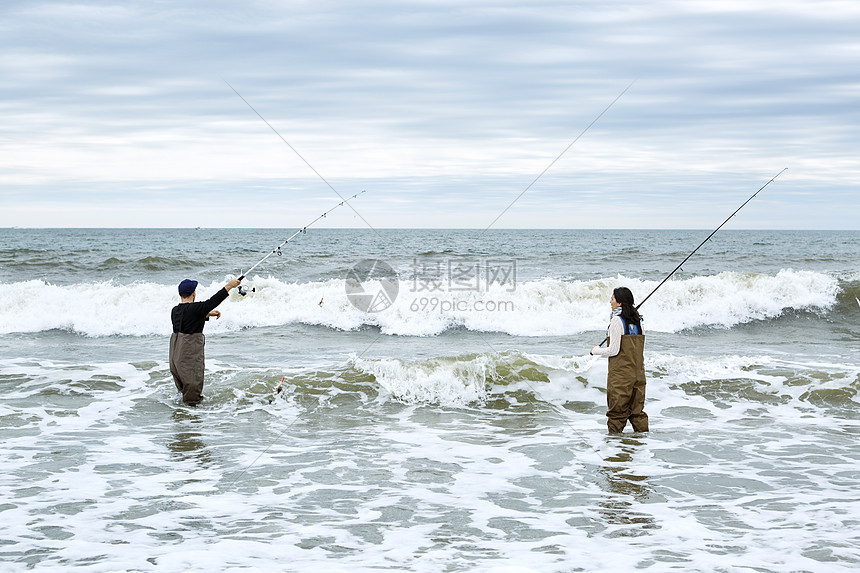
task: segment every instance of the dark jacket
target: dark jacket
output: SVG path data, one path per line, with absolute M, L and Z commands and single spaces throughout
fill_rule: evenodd
M 175 306 L 171 312 L 171 316 L 173 327 L 173 332 L 187 334 L 202 333 L 209 312 L 213 310 L 228 297 L 229 293 L 226 289 L 222 288 L 206 301 L 186 303 L 181 303 Z
M 208 318 L 207 314 L 229 296 L 227 290 L 222 288 L 208 300 L 200 302 L 180 303 L 172 309 L 171 316 L 173 327 L 169 349 L 169 358 L 170 370 L 177 388 L 182 393 L 184 402 L 191 405 L 198 403 L 202 398 L 205 364 L 205 338 L 202 332 Z

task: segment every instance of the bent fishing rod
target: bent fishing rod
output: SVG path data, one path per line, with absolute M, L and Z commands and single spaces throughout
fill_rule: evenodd
M 706 243 L 731 219 L 766 187 L 772 182 L 788 168 L 785 168 L 778 173 L 763 185 L 715 229 L 691 253 L 651 291 L 635 308 L 637 310 L 666 282 Z M 608 336 L 598 345 L 601 346 L 608 341 Z
M 346 204 L 353 199 L 364 193 L 367 190 L 363 190 L 350 197 L 343 200 L 294 233 L 239 277 L 238 280 L 243 280 L 247 274 L 248 274 L 274 254 L 281 256 L 281 249 L 296 237 L 301 234 L 305 234 L 307 229 L 320 220 L 327 217 L 326 216 L 336 209 Z

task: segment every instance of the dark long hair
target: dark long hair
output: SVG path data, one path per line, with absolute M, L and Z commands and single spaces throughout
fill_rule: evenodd
M 615 299 L 621 306 L 621 317 L 626 323 L 638 325 L 641 327 L 640 321 L 642 317 L 634 305 L 634 298 L 632 292 L 626 287 L 618 287 L 613 290 L 613 295 Z

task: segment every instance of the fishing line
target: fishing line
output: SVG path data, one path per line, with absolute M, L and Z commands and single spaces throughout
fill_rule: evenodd
M 347 201 L 300 153 L 256 110 L 226 79 L 225 79 L 221 78 L 235 94 L 243 100 L 254 113 L 290 148 L 338 197 L 339 197 L 345 202 Z M 375 233 L 380 236 L 374 227 L 359 213 L 350 205 L 349 205 L 355 214 Z
M 706 237 L 704 241 L 700 244 L 668 275 L 635 307 L 637 310 L 665 283 L 680 269 L 683 265 L 731 219 L 766 187 L 772 182 L 788 168 L 784 168 L 763 185 L 715 229 Z M 608 341 L 608 336 L 598 345 L 601 346 Z
M 320 215 L 308 224 L 298 230 L 276 247 L 259 261 L 251 267 L 244 273 L 238 277 L 238 280 L 243 280 L 245 276 L 274 254 L 281 256 L 281 249 L 296 237 L 301 234 L 305 234 L 308 228 L 320 220 L 327 217 L 326 216 L 336 209 L 346 204 L 353 199 L 364 193 L 367 190 L 362 190 L 362 191 L 342 201 L 327 211 Z
M 300 234 L 305 234 L 307 229 L 336 208 L 347 205 L 377 236 L 381 238 L 379 233 L 349 202 L 365 192 L 364 190 L 348 198 L 344 197 L 303 156 L 279 133 L 275 127 L 258 112 L 250 102 L 237 91 L 226 79 L 222 78 L 225 83 L 301 160 L 341 199 L 339 203 L 294 233 L 240 276 L 238 280 L 241 280 L 258 266 L 274 254 L 281 255 L 281 249 L 292 240 Z M 296 418 L 285 427 L 250 464 L 235 475 L 228 485 L 232 485 L 254 465 L 303 415 L 299 414 Z M 283 388 L 283 380 L 279 389 Z
M 592 122 L 585 127 L 578 136 L 538 175 L 483 231 L 484 233 L 491 227 L 543 176 L 579 139 L 607 112 L 632 86 L 636 80 L 634 80 L 601 112 L 596 116 Z
M 253 270 L 274 254 L 281 256 L 281 249 L 300 234 L 306 234 L 306 229 L 325 217 L 330 213 L 336 209 L 346 204 L 353 199 L 366 192 L 366 189 L 342 201 L 330 209 L 320 215 L 308 224 L 295 232 L 239 277 L 240 282 Z M 274 437 L 263 451 L 262 450 L 253 461 L 240 471 L 228 482 L 228 486 L 232 485 L 262 458 L 299 419 L 303 416 L 299 414 Z M 285 378 L 284 376 L 274 394 L 276 396 L 282 394 Z M 273 399 L 268 402 L 272 404 Z
M 260 459 L 279 441 L 281 437 L 303 417 L 303 413 L 299 413 L 287 426 L 283 428 L 267 446 L 264 450 L 260 452 L 254 460 L 240 471 L 236 472 L 233 478 L 227 482 L 226 486 L 229 487 L 233 485 L 238 479 L 247 473 L 251 468 L 255 466 Z M 277 393 L 280 394 L 285 376 L 282 380 Z M 309 413 L 317 410 L 320 406 L 310 411 Z
M 336 208 L 347 204 L 364 223 L 379 236 L 379 234 L 349 202 L 365 191 L 346 199 L 266 120 L 226 79 L 221 78 L 230 88 L 323 182 L 342 199 L 340 203 L 295 233 L 274 249 L 239 277 L 240 280 L 274 254 L 281 255 L 281 249 L 295 237 L 306 232 L 307 228 Z M 491 227 L 558 161 L 566 154 L 569 149 L 633 86 L 634 80 L 602 111 L 579 134 L 487 227 L 485 231 Z M 298 421 L 302 415 L 298 416 L 272 440 L 264 451 L 230 481 L 229 486 L 234 483 L 252 467 L 280 438 L 291 427 Z M 560 417 L 562 421 L 576 433 L 597 455 L 603 463 L 605 461 L 598 451 L 570 424 L 563 412 L 559 411 L 555 405 L 548 401 L 543 400 Z M 481 339 L 506 362 L 509 362 L 491 346 L 486 339 L 478 333 Z M 381 336 L 381 332 L 370 344 L 361 355 L 365 354 Z M 539 391 L 526 381 L 536 396 L 540 396 Z M 513 365 L 508 363 L 512 370 Z

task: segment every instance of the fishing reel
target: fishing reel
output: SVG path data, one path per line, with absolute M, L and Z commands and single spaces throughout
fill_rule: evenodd
M 237 288 L 237 293 L 241 296 L 245 296 L 250 293 L 252 293 L 256 291 L 255 287 L 248 287 L 243 285 L 239 285 Z

